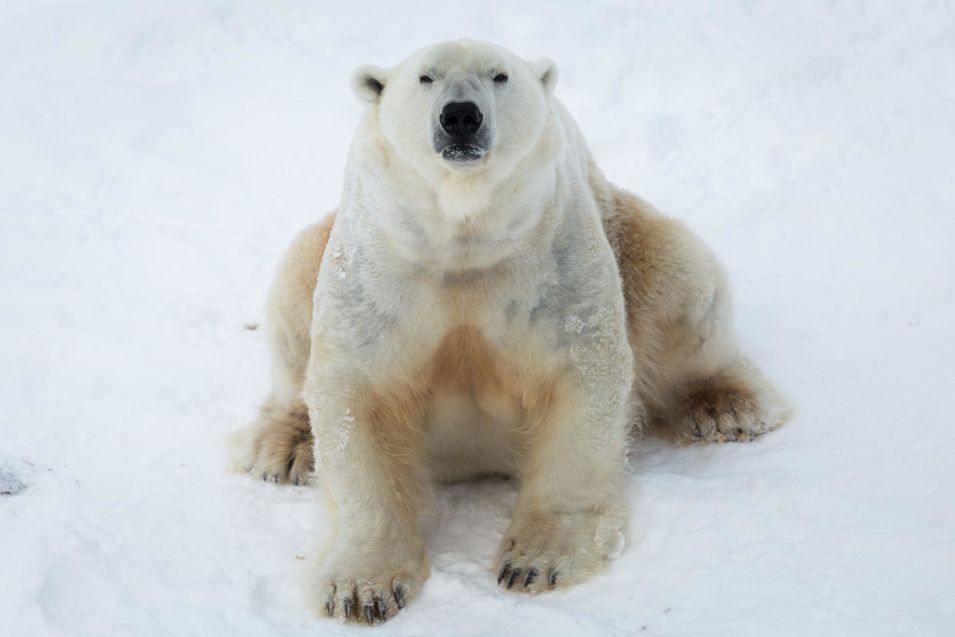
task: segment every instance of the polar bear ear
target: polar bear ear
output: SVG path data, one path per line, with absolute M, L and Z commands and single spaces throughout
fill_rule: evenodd
M 532 63 L 532 67 L 537 78 L 538 78 L 547 94 L 552 93 L 557 82 L 558 76 L 558 70 L 555 62 L 547 58 L 541 58 Z
M 353 72 L 351 79 L 352 88 L 354 93 L 362 102 L 370 105 L 378 103 L 384 90 L 385 84 L 386 74 L 385 70 L 373 65 L 366 65 L 360 67 Z

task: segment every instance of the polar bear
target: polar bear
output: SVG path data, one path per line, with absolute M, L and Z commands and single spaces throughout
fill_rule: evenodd
M 421 49 L 393 68 L 362 67 L 353 74 L 353 90 L 366 107 L 349 154 L 342 197 L 337 210 L 299 235 L 286 253 L 270 293 L 266 323 L 273 364 L 273 388 L 252 431 L 244 465 L 254 475 L 277 482 L 306 482 L 314 464 L 336 528 L 316 580 L 315 601 L 323 615 L 372 624 L 390 618 L 419 592 L 430 571 L 421 526 L 432 483 L 504 473 L 522 485 L 493 566 L 499 584 L 509 590 L 536 593 L 575 584 L 598 572 L 622 547 L 626 517 L 621 485 L 629 436 L 644 423 L 662 423 L 686 441 L 745 441 L 782 425 L 789 411 L 782 399 L 736 346 L 729 285 L 715 257 L 689 230 L 603 178 L 571 116 L 553 94 L 558 72 L 551 60 L 527 61 L 498 46 L 464 39 Z

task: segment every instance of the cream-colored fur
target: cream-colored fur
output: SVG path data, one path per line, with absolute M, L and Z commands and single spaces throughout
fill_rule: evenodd
M 356 73 L 355 91 L 368 104 L 350 155 L 339 211 L 301 233 L 287 253 L 269 296 L 267 327 L 273 362 L 273 387 L 246 451 L 245 466 L 256 476 L 281 482 L 302 482 L 312 464 L 306 423 L 310 421 L 319 481 L 334 513 L 336 531 L 316 579 L 318 605 L 328 616 L 373 623 L 389 618 L 418 593 L 429 571 L 420 524 L 432 483 L 500 472 L 520 479 L 522 486 L 493 568 L 502 587 L 533 593 L 573 584 L 592 575 L 621 550 L 626 512 L 619 494 L 629 432 L 644 422 L 665 424 L 686 441 L 747 440 L 781 425 L 788 413 L 783 401 L 736 347 L 728 282 L 710 251 L 680 223 L 664 217 L 634 196 L 609 184 L 594 164 L 572 119 L 552 94 L 557 70 L 547 60 L 529 63 L 498 47 L 464 40 L 424 49 L 390 70 L 365 67 Z M 463 94 L 483 105 L 489 147 L 481 160 L 464 164 L 446 159 L 431 146 L 436 111 Z

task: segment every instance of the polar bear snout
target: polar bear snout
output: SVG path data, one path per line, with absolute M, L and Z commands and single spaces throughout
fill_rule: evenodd
M 436 96 L 432 118 L 432 149 L 454 168 L 460 167 L 467 168 L 478 164 L 489 152 L 493 136 L 493 98 L 487 94 L 487 89 L 476 75 L 459 72 L 450 73 L 443 83 L 443 90 Z
M 438 118 L 439 129 L 433 137 L 434 148 L 447 161 L 456 164 L 475 162 L 482 159 L 488 151 L 488 129 L 483 124 L 484 116 L 478 105 L 472 101 L 453 101 L 447 103 L 442 109 Z
M 483 120 L 483 115 L 475 102 L 452 102 L 445 105 L 440 116 L 440 124 L 444 131 L 451 136 L 466 142 L 476 134 Z

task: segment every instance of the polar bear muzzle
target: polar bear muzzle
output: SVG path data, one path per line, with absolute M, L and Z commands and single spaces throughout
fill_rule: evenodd
M 445 160 L 452 161 L 475 161 L 480 159 L 486 154 L 486 129 L 482 129 L 483 115 L 476 103 L 468 101 L 446 103 L 439 117 L 439 122 L 444 135 L 435 137 L 441 146 L 434 149 L 442 153 Z M 442 137 L 449 138 L 446 143 Z
M 482 105 L 487 101 L 480 80 L 475 76 L 460 77 L 446 83 L 446 88 L 435 104 L 435 116 L 432 121 L 432 146 L 435 152 L 441 154 L 444 160 L 459 165 L 479 161 L 486 155 L 492 142 L 493 123 L 490 110 Z

